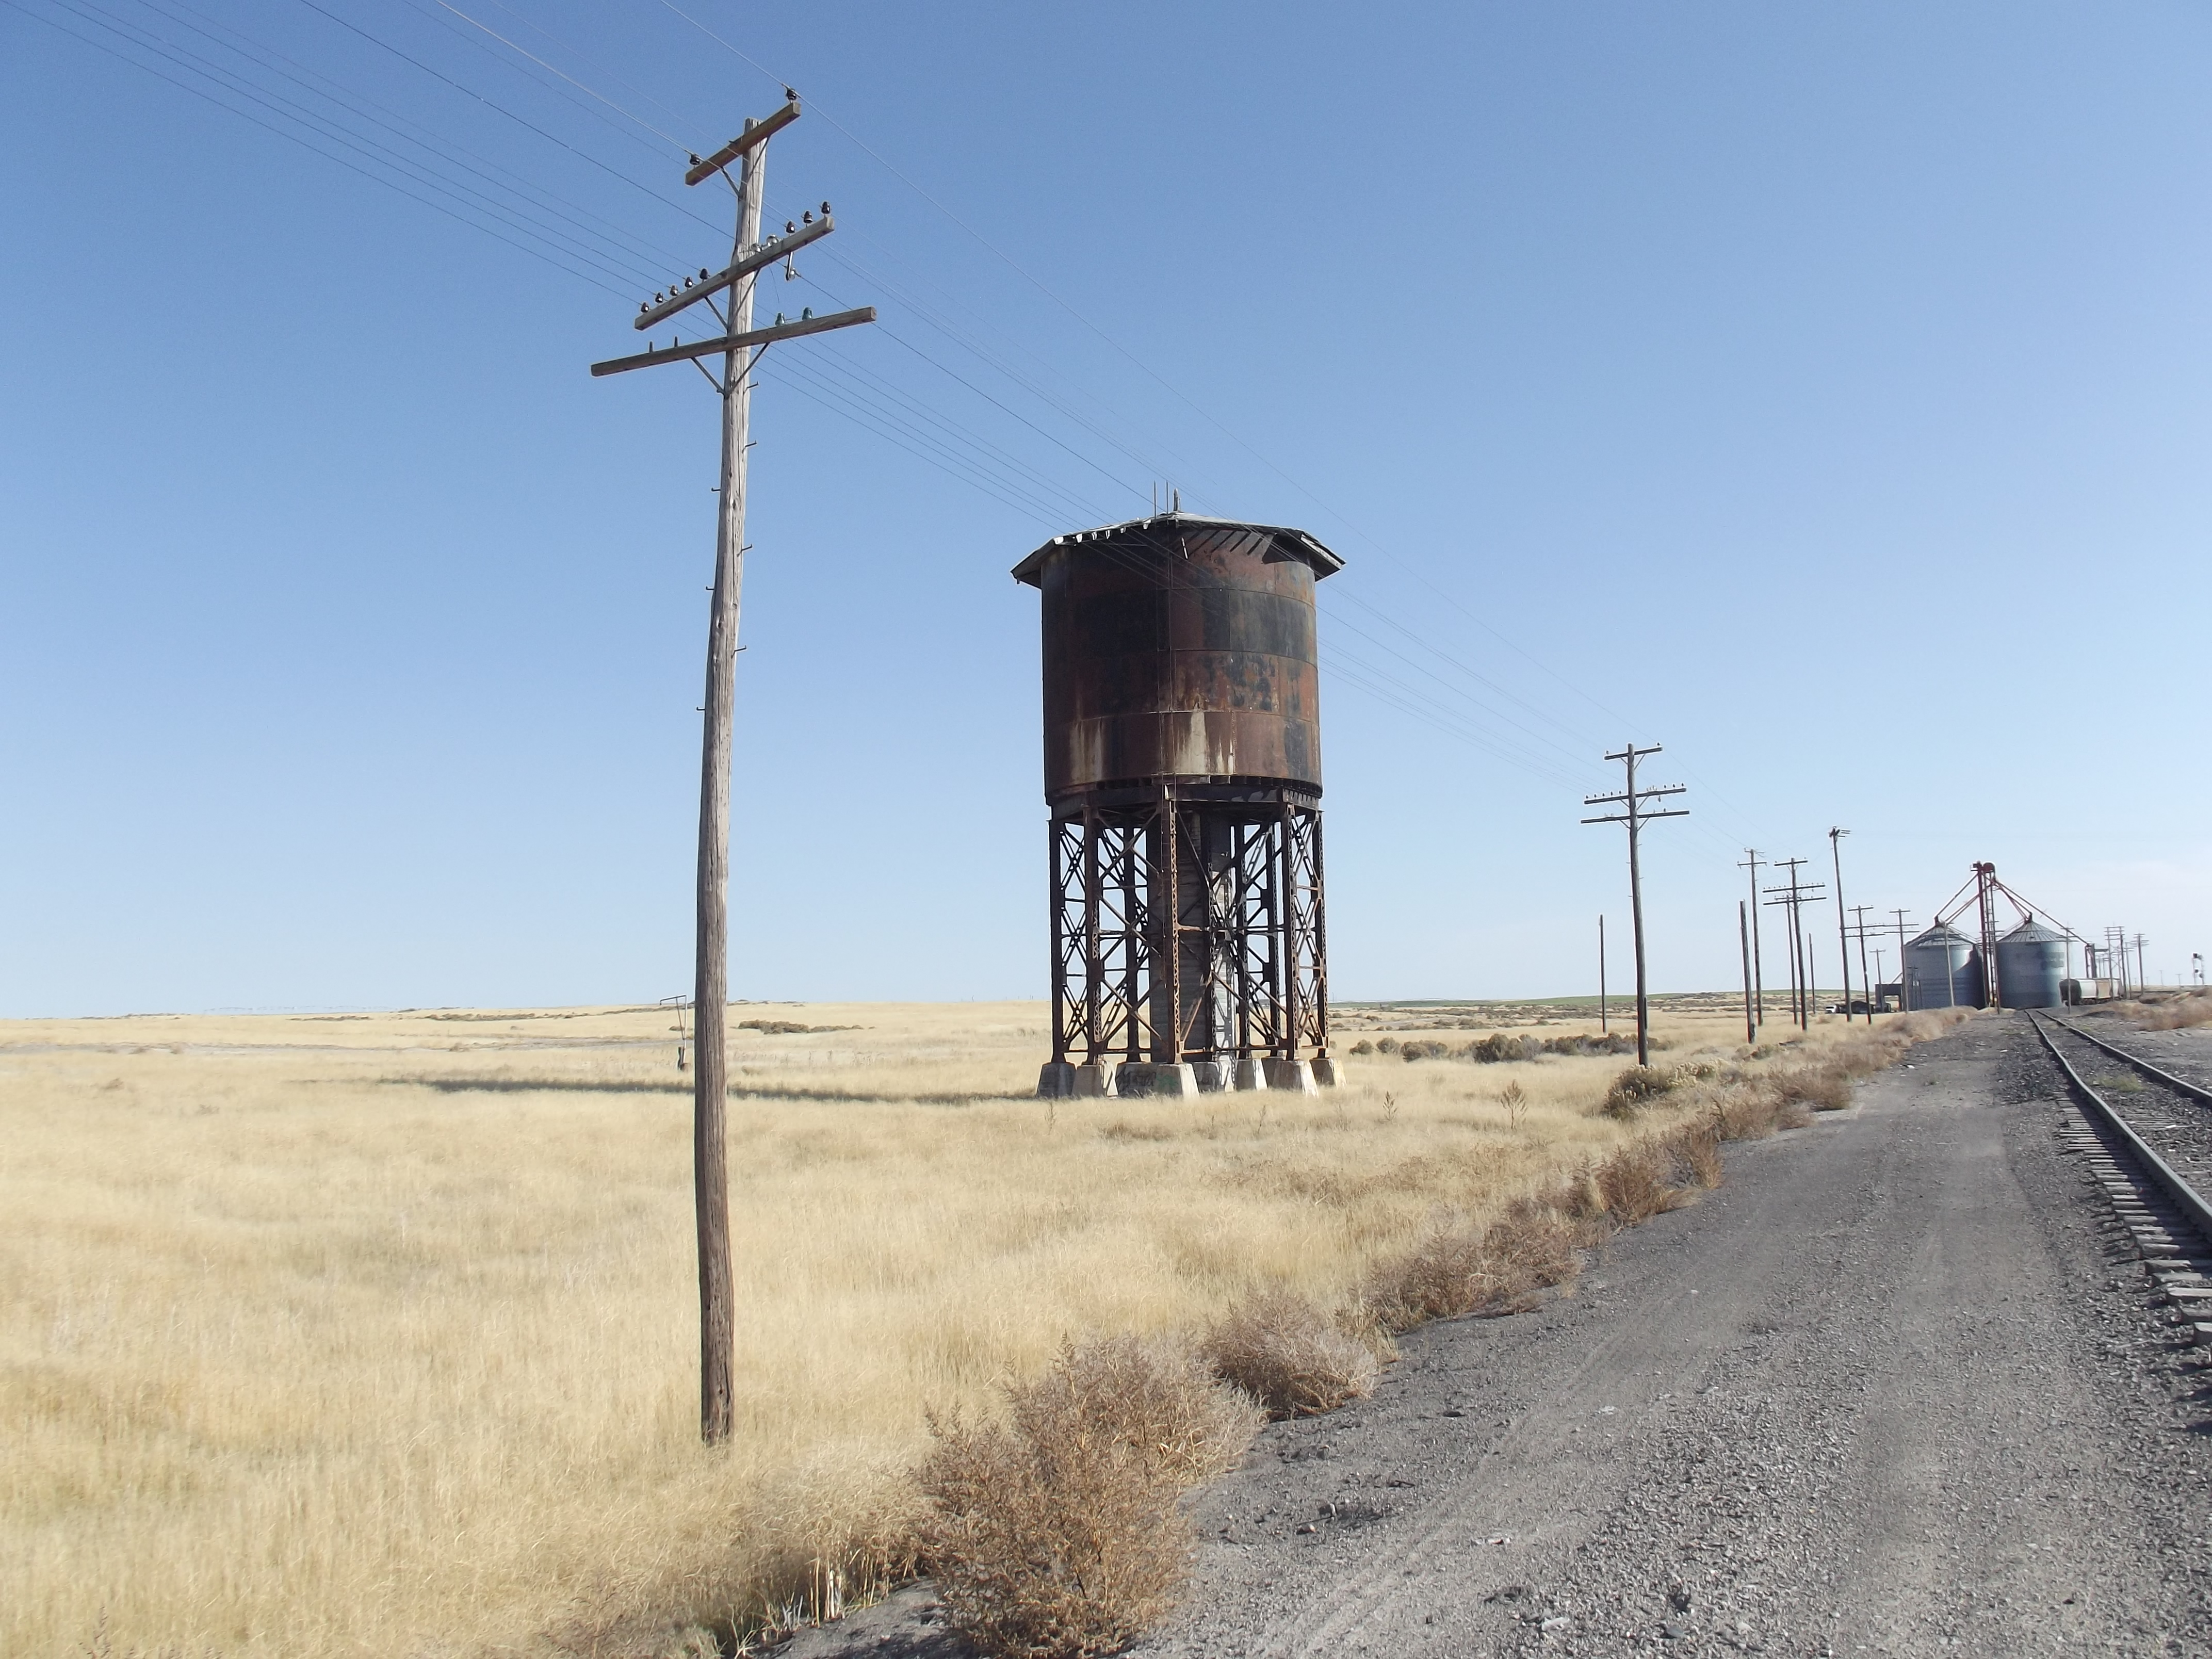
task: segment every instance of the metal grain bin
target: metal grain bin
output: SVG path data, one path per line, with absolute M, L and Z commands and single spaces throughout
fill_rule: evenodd
M 1908 943 L 1905 949 L 1903 975 L 1906 1008 L 1911 1010 L 1957 1006 L 1978 1007 L 1983 1000 L 1983 978 L 1978 952 L 1970 939 L 1947 926 L 1937 923 Z
M 2067 965 L 2067 951 L 2065 936 L 2029 918 L 1996 943 L 1998 993 L 2002 1006 L 2008 1008 L 2044 1008 L 2061 1006 Z
M 1339 557 L 1302 531 L 1176 513 L 1054 538 L 1016 566 L 1013 575 L 1042 592 L 1045 792 L 1049 802 L 1104 787 L 1168 781 L 1304 784 L 1316 797 L 1322 785 L 1314 583 L 1342 568 Z

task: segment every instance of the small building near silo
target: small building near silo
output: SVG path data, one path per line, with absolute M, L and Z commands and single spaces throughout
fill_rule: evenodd
M 1904 951 L 1903 981 L 1905 1006 L 1910 1011 L 1956 1006 L 1980 1007 L 1984 1001 L 1984 978 L 1979 952 L 1970 939 L 1949 927 L 1938 922 L 1909 942 Z
M 2066 936 L 2030 918 L 1996 943 L 1996 987 L 2000 1003 L 2006 1008 L 2045 1008 L 2061 1006 L 2067 965 Z

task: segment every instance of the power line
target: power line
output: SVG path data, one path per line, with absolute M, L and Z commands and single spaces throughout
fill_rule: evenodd
M 505 234 L 485 223 L 406 187 L 392 178 L 336 153 L 179 77 L 134 58 L 114 46 L 31 9 L 20 0 L 0 0 L 9 7 L 64 34 L 320 156 L 560 270 L 613 295 L 621 295 L 624 291 L 538 248 Z
M 483 94 L 364 29 L 313 0 L 297 0 L 299 3 L 424 74 L 645 195 L 659 205 L 719 233 L 719 226 L 643 183 L 556 135 Z
M 660 139 L 682 154 L 689 152 L 690 146 L 666 133 L 525 48 L 451 3 L 447 0 L 435 0 L 440 8 L 466 22 L 520 56 L 580 90 Z
M 88 0 L 54 1 L 191 73 L 199 74 L 284 119 L 295 121 L 318 134 L 454 199 L 468 198 L 511 227 L 560 246 L 539 205 L 491 174 L 405 131 L 393 123 L 319 88 L 191 21 L 164 10 L 155 0 L 141 0 L 147 9 L 307 94 L 331 104 L 520 202 L 519 210 L 431 169 L 372 137 L 349 131 L 308 106 L 254 82 L 173 40 L 165 39 Z M 628 248 L 568 215 L 556 212 L 553 217 L 607 246 L 615 259 L 630 258 L 641 251 L 635 243 Z M 609 275 L 636 277 L 642 266 L 619 270 L 599 257 L 600 251 L 571 240 L 567 251 Z M 266 50 L 240 33 L 256 52 Z

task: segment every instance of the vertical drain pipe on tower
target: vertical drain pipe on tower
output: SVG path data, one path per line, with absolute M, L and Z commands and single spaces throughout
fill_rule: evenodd
M 1224 1089 L 1314 1090 L 1340 1079 L 1328 1042 L 1315 583 L 1343 568 L 1339 557 L 1304 531 L 1186 514 L 1179 511 L 1054 538 L 1024 558 L 1012 574 L 1042 593 L 1045 789 L 1048 822 L 1053 1055 L 1040 1072 L 1039 1096 L 1186 1095 Z

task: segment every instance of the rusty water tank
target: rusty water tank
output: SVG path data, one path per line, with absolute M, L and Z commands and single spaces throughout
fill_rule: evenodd
M 1054 538 L 1024 558 L 1012 574 L 1042 593 L 1045 793 L 1049 802 L 1170 781 L 1206 790 L 1286 786 L 1316 799 L 1322 789 L 1315 583 L 1342 568 L 1342 560 L 1302 530 L 1174 513 Z

